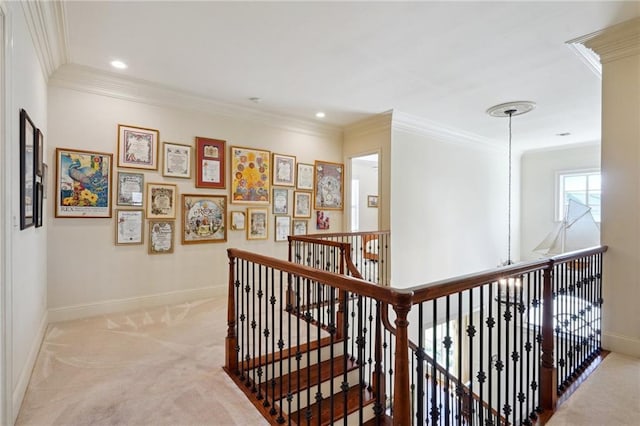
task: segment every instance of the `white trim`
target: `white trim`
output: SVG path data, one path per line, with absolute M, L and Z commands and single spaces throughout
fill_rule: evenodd
M 578 38 L 570 41 L 576 43 L 581 43 L 599 55 L 602 64 L 631 56 L 640 54 L 640 17 L 635 18 L 607 28 Z
M 297 118 L 260 111 L 252 108 L 221 102 L 172 87 L 151 82 L 146 80 L 130 78 L 120 75 L 84 66 L 68 64 L 59 68 L 49 79 L 49 86 L 74 90 L 136 102 L 165 107 L 172 107 L 192 111 L 202 112 L 234 119 L 242 119 L 285 130 L 309 135 L 325 137 L 339 137 L 342 133 L 342 128 Z
M 393 109 L 364 119 L 345 127 L 344 132 L 345 139 L 349 138 L 353 139 L 358 138 L 372 134 L 381 132 L 386 130 L 390 132 L 392 124 L 393 114 Z
M 602 336 L 602 345 L 603 349 L 636 357 L 640 357 L 640 340 L 636 337 L 625 336 L 617 334 L 604 332 Z
M 32 342 L 26 361 L 17 381 L 12 397 L 13 420 L 10 424 L 14 424 L 19 413 L 23 399 L 30 381 L 31 375 L 36 363 L 40 348 L 46 332 L 48 324 L 48 313 L 45 311 L 40 323 L 37 335 Z
M 49 309 L 49 319 L 51 323 L 120 312 L 132 311 L 134 310 L 181 303 L 189 301 L 214 297 L 226 297 L 227 289 L 226 285 L 220 285 L 184 290 L 174 291 L 143 296 L 120 299 L 113 299 L 92 303 L 55 308 Z
M 566 44 L 571 51 L 576 54 L 599 79 L 602 79 L 602 68 L 599 56 L 591 49 L 587 47 L 580 42 L 568 41 Z

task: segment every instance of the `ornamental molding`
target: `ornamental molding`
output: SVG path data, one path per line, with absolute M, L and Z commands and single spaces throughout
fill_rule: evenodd
M 393 110 L 374 115 L 349 125 L 345 127 L 344 132 L 345 139 L 350 138 L 357 139 L 355 138 L 365 137 L 374 134 L 385 132 L 391 133 Z
M 587 48 L 599 55 L 602 64 L 636 55 L 640 55 L 640 17 L 638 17 L 604 29 L 584 36 L 571 41 L 573 43 L 581 43 Z

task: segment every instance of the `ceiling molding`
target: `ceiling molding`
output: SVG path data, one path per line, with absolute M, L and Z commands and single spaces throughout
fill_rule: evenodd
M 391 128 L 393 110 L 374 115 L 349 125 L 344 128 L 344 134 L 345 138 L 354 138 L 364 137 L 369 135 L 386 131 L 390 132 Z
M 577 42 L 592 50 L 600 56 L 600 60 L 602 64 L 635 55 L 640 55 L 640 17 L 638 17 L 576 39 L 572 42 Z
M 398 111 L 394 111 L 392 125 L 393 130 L 399 131 L 419 136 L 427 137 L 446 142 L 476 147 L 482 147 L 494 150 L 504 150 L 500 142 L 471 133 L 452 128 L 447 127 L 435 122 L 419 117 Z
M 316 136 L 329 137 L 340 137 L 342 133 L 342 128 L 277 114 L 269 113 L 246 107 L 217 101 L 168 86 L 150 82 L 146 80 L 136 79 L 83 66 L 72 64 L 68 64 L 59 68 L 49 80 L 49 86 L 75 90 L 130 101 L 165 107 L 170 107 L 199 112 L 236 119 L 241 119 L 293 132 Z
M 27 25 L 31 34 L 41 67 L 46 80 L 61 66 L 69 62 L 68 43 L 66 28 L 66 18 L 64 2 L 60 1 L 21 1 L 22 6 Z
M 600 79 L 602 79 L 602 68 L 599 56 L 592 50 L 588 48 L 582 43 L 571 40 L 566 43 L 570 50 L 578 56 L 596 76 Z

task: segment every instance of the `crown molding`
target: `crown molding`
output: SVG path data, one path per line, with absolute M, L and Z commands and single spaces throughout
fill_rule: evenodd
M 591 49 L 587 47 L 580 42 L 573 40 L 566 42 L 569 49 L 579 57 L 596 76 L 600 79 L 602 79 L 602 67 L 600 61 L 600 57 Z
M 66 28 L 66 16 L 64 2 L 60 1 L 23 1 L 21 3 L 24 14 L 45 79 L 46 80 L 62 65 L 69 62 L 68 43 Z
M 631 56 L 640 55 L 640 17 L 635 18 L 573 40 L 572 42 L 579 43 L 592 50 L 599 55 L 602 64 Z
M 344 134 L 345 138 L 355 138 L 364 137 L 369 135 L 386 131 L 390 132 L 392 123 L 393 110 L 389 110 L 372 116 L 356 122 L 349 125 L 344 128 Z
M 475 147 L 482 146 L 489 149 L 501 151 L 503 150 L 496 141 L 475 134 L 444 126 L 438 123 L 417 116 L 393 110 L 392 130 L 399 131 L 419 136 L 434 138 L 441 141 Z
M 130 101 L 160 106 L 207 113 L 213 115 L 245 120 L 285 130 L 308 135 L 326 137 L 340 137 L 342 133 L 342 128 L 277 114 L 269 113 L 237 105 L 221 102 L 172 87 L 151 82 L 145 80 L 132 78 L 84 66 L 73 64 L 66 64 L 59 68 L 49 79 L 49 86 L 74 90 Z

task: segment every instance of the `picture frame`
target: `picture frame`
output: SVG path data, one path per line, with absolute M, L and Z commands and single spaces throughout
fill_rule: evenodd
M 151 219 L 149 221 L 148 254 L 154 255 L 155 254 L 169 254 L 174 252 L 175 220 Z
M 152 170 L 158 170 L 158 149 L 159 131 L 155 129 L 145 128 L 120 124 L 118 126 L 118 157 L 117 166 L 123 168 L 130 168 Z
M 42 182 L 36 182 L 36 212 L 35 227 L 38 228 L 43 226 L 43 203 L 44 205 L 43 196 L 43 186 Z
M 112 198 L 111 179 L 113 154 L 107 153 L 61 148 L 56 148 L 56 167 L 55 218 L 112 218 Z
M 300 190 L 304 190 L 313 191 L 314 168 L 314 164 L 297 163 L 297 175 L 296 188 Z
M 245 230 L 245 226 L 246 218 L 245 212 L 237 211 L 232 211 L 231 214 L 231 230 Z
M 125 206 L 142 207 L 144 204 L 144 174 L 142 173 L 121 172 L 119 171 L 117 175 L 117 191 L 116 204 L 120 206 Z
M 274 241 L 279 242 L 288 241 L 288 238 L 291 232 L 291 216 L 275 216 L 275 224 Z
M 271 155 L 270 151 L 240 147 L 231 147 L 231 175 L 232 179 L 231 190 L 231 203 L 264 204 L 268 205 L 270 202 L 270 191 Z
M 275 214 L 288 214 L 289 196 L 289 190 L 282 188 L 273 188 L 273 197 L 272 212 Z
M 293 217 L 298 218 L 311 218 L 311 202 L 312 192 L 294 191 L 294 210 Z
M 226 141 L 222 140 L 202 137 L 196 137 L 196 188 L 226 189 L 225 176 L 226 178 L 225 165 Z
M 35 167 L 35 171 L 37 176 L 42 177 L 44 173 L 44 160 L 43 162 L 44 154 L 44 136 L 41 130 L 38 128 L 36 131 L 36 140 L 35 147 L 36 145 Z
M 266 207 L 247 208 L 247 240 L 266 240 L 268 237 L 268 211 Z
M 314 193 L 315 207 L 318 211 L 320 209 L 329 210 L 343 210 L 344 196 L 344 165 L 341 163 L 336 163 L 321 161 L 316 161 L 314 167 Z
M 219 243 L 227 241 L 227 195 L 182 194 L 182 244 L 211 243 Z
M 308 234 L 308 220 L 294 219 L 292 221 L 292 235 L 296 236 L 300 235 L 304 235 Z
M 163 142 L 163 160 L 162 175 L 166 177 L 170 177 L 187 179 L 191 179 L 192 150 L 192 146 L 169 142 Z
M 48 191 L 49 176 L 48 175 L 48 166 L 45 162 L 43 165 L 42 188 L 43 186 L 43 199 L 47 199 Z
M 378 196 L 376 195 L 368 195 L 367 198 L 367 206 L 371 208 L 377 208 L 378 206 Z
M 35 225 L 35 211 L 36 189 L 35 179 L 36 145 L 36 128 L 25 109 L 21 109 L 20 112 L 20 207 L 20 229 L 22 230 Z
M 330 217 L 328 213 L 324 211 L 317 211 L 316 214 L 316 229 L 319 230 L 329 230 L 330 228 Z
M 143 238 L 144 230 L 144 210 L 142 209 L 129 210 L 121 209 L 116 209 L 115 212 L 116 219 L 115 234 L 115 245 L 142 245 L 144 242 Z
M 294 187 L 296 183 L 295 177 L 296 169 L 296 157 L 292 156 L 273 153 L 272 163 L 273 165 L 273 171 L 272 182 L 274 186 L 287 186 Z
M 177 185 L 173 184 L 157 183 L 147 183 L 146 190 L 146 199 L 147 219 L 175 219 L 176 215 Z

